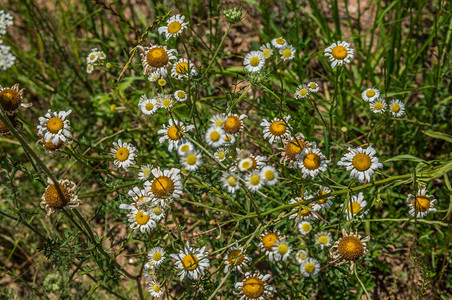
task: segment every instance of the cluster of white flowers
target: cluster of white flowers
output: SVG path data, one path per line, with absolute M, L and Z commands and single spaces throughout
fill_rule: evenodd
M 13 66 L 15 61 L 15 56 L 11 54 L 10 47 L 3 44 L 3 35 L 5 35 L 9 26 L 13 24 L 13 17 L 8 13 L 3 10 L 0 10 L 0 67 L 2 70 L 6 70 Z
M 93 48 L 86 58 L 87 65 L 86 72 L 89 74 L 93 72 L 94 68 L 94 66 L 98 65 L 102 65 L 104 61 L 106 58 L 106 54 L 102 51 L 97 50 L 97 48 Z

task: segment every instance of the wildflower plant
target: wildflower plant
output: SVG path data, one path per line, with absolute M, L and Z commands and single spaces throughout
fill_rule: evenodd
M 448 297 L 448 256 L 450 245 L 451 186 L 450 59 L 450 15 L 443 0 L 425 6 L 417 0 L 410 4 L 374 2 L 358 5 L 356 13 L 335 3 L 307 1 L 302 9 L 297 2 L 251 1 L 235 6 L 218 1 L 132 3 L 98 0 L 65 5 L 30 4 L 8 0 L 0 12 L 0 118 L 0 179 L 2 278 L 1 294 L 36 298 L 173 299 L 309 299 L 314 295 L 328 299 L 378 298 Z

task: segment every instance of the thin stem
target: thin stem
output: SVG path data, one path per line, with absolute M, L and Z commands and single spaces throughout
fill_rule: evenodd
M 206 69 L 202 75 L 203 76 L 205 76 L 211 67 L 213 63 L 213 62 L 218 54 L 218 53 L 224 42 L 226 37 L 228 34 L 232 26 L 230 23 L 224 35 L 223 36 L 221 41 L 219 45 L 216 50 L 215 54 L 214 55 L 210 61 L 207 68 Z
M 367 297 L 367 300 L 371 300 L 371 298 L 369 294 L 368 293 L 368 292 L 363 283 L 360 279 L 357 273 L 356 266 L 356 264 L 354 264 L 354 269 L 353 267 L 354 274 L 361 286 L 365 293 Z

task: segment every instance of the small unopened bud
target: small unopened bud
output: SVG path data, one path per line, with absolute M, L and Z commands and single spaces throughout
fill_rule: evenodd
M 223 14 L 224 14 L 229 23 L 234 24 L 240 23 L 242 19 L 242 12 L 240 8 L 235 7 L 235 8 L 223 10 Z

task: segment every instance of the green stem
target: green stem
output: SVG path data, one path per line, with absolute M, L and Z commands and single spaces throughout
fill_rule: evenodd
M 206 69 L 202 75 L 203 76 L 205 76 L 211 67 L 215 59 L 218 54 L 218 53 L 224 42 L 226 37 L 230 30 L 232 26 L 230 23 L 224 35 L 223 36 L 221 41 L 219 45 L 216 50 L 216 51 L 214 55 L 210 61 L 207 68 Z
M 367 300 L 371 300 L 371 298 L 369 294 L 368 293 L 368 292 L 363 283 L 360 279 L 357 273 L 356 266 L 356 264 L 354 264 L 354 269 L 353 267 L 354 274 L 361 286 L 365 293 L 367 297 Z

